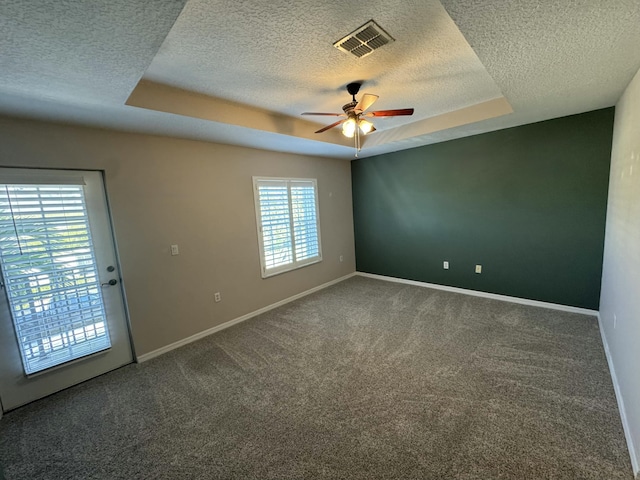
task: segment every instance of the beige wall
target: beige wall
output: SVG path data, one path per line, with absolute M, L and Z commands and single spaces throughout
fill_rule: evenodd
M 0 118 L 0 166 L 93 169 L 104 170 L 127 299 L 136 354 L 141 355 L 355 271 L 350 166 L 349 161 L 271 152 L 216 144 L 19 120 Z M 323 262 L 267 279 L 261 278 L 252 183 L 252 175 L 314 178 L 318 179 Z M 179 244 L 180 256 L 170 256 L 170 244 Z M 213 293 L 221 291 L 222 301 L 214 304 Z
M 619 399 L 625 404 L 622 414 L 635 472 L 638 473 L 638 461 L 640 454 L 640 238 L 640 72 L 638 72 L 616 106 L 610 177 L 600 312 L 601 322 L 615 372 L 614 382 L 617 378 Z

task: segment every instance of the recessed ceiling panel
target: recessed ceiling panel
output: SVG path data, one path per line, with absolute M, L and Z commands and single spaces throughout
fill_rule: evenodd
M 229 2 L 218 0 L 190 0 L 143 78 L 159 83 L 294 116 L 304 111 L 341 112 L 341 106 L 351 100 L 343 86 L 353 81 L 364 80 L 361 93 L 373 93 L 380 96 L 375 108 L 380 109 L 415 107 L 414 117 L 393 118 L 375 125 L 379 129 L 391 128 L 501 97 L 501 92 L 455 24 L 438 1 L 371 0 L 366 2 L 312 1 Z M 360 58 L 345 54 L 333 47 L 334 42 L 371 19 L 383 26 L 395 40 L 370 55 Z

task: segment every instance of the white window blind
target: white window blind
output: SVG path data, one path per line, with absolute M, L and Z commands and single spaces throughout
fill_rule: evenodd
M 18 185 L 0 184 L 0 257 L 5 287 L 8 295 L 15 331 L 22 357 L 25 373 L 30 374 L 109 348 L 110 342 L 92 242 L 82 185 Z
M 262 276 L 266 277 L 318 262 L 322 260 L 318 214 L 317 183 L 315 179 L 291 179 L 254 177 L 254 189 L 262 271 Z

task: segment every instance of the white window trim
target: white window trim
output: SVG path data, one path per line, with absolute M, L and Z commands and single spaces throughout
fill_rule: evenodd
M 322 251 L 320 223 L 319 198 L 317 180 L 312 178 L 269 177 L 265 177 L 253 176 L 254 206 L 255 204 L 257 233 L 259 248 L 259 252 L 261 267 L 261 274 L 262 278 L 267 278 L 317 263 L 322 262 Z M 292 211 L 291 204 L 290 183 L 298 181 L 305 182 L 312 182 L 314 189 L 316 217 L 316 224 L 318 244 L 318 256 L 313 257 L 299 261 L 294 260 L 291 264 L 271 268 L 267 271 L 264 252 L 264 240 L 262 232 L 262 218 L 258 190 L 258 183 L 261 181 L 276 181 L 289 183 L 288 193 L 289 207 L 289 211 Z M 292 238 L 292 254 L 295 259 L 295 240 Z M 293 224 L 293 218 L 290 217 L 292 237 L 294 235 Z

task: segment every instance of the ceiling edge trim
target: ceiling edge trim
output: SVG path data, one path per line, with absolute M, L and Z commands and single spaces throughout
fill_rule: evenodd
M 457 110 L 439 115 L 391 129 L 378 131 L 366 138 L 363 148 L 384 145 L 414 137 L 425 135 L 485 120 L 494 118 L 513 113 L 513 108 L 504 96 Z
M 141 108 L 218 122 L 258 130 L 344 146 L 349 146 L 351 142 L 336 130 L 319 135 L 312 133 L 319 128 L 319 124 L 274 112 L 241 104 L 218 98 L 146 80 L 141 80 L 127 100 L 125 105 Z

